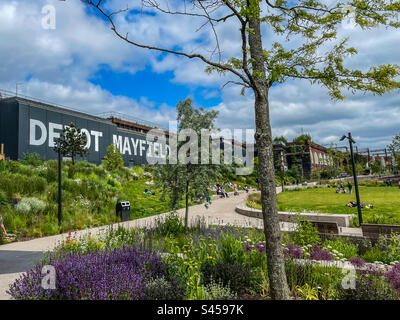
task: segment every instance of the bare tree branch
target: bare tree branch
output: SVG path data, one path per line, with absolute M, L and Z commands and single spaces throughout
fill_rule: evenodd
M 80 0 L 83 2 L 94 7 L 108 20 L 111 25 L 111 30 L 121 39 L 128 43 L 141 48 L 158 51 L 174 54 L 180 56 L 184 56 L 190 59 L 198 58 L 207 64 L 219 70 L 224 71 L 228 71 L 232 73 L 241 79 L 246 84 L 250 85 L 250 81 L 239 72 L 228 65 L 211 61 L 200 54 L 189 54 L 184 52 L 148 45 L 142 44 L 129 39 L 127 33 L 124 37 L 117 28 L 111 16 L 123 12 L 127 11 L 130 9 L 125 9 L 111 13 L 111 14 L 104 11 L 100 5 L 102 0 L 99 0 L 96 5 L 92 0 Z

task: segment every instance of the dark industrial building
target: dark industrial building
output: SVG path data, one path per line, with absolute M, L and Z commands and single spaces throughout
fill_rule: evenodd
M 148 157 L 161 158 L 166 156 L 168 147 L 165 140 L 156 140 L 150 141 L 146 140 L 146 133 L 154 129 L 168 138 L 168 133 L 164 131 L 142 123 L 125 120 L 120 117 L 111 116 L 107 118 L 98 117 L 64 108 L 28 99 L 17 97 L 0 99 L 0 144 L 4 145 L 5 159 L 15 160 L 23 158 L 24 153 L 37 153 L 46 160 L 57 158 L 57 153 L 53 150 L 54 138 L 58 138 L 64 127 L 72 122 L 86 134 L 89 153 L 85 160 L 99 165 L 106 154 L 107 148 L 112 143 L 119 148 L 124 160 L 125 166 L 147 164 Z

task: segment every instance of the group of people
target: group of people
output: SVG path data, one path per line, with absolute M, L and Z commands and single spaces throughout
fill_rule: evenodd
M 391 187 L 389 186 L 392 186 L 393 182 L 396 182 L 390 179 L 387 180 L 385 180 L 384 182 L 387 186 Z M 400 190 L 400 179 L 397 183 Z
M 336 188 L 336 193 L 347 193 L 347 191 L 346 190 L 343 182 L 342 182 L 338 185 L 334 184 L 334 188 Z M 349 181 L 347 185 L 347 186 L 349 190 L 348 189 L 348 193 L 352 194 L 352 189 L 353 187 L 351 183 Z
M 235 196 L 239 195 L 239 191 L 238 191 L 240 187 L 235 183 L 228 182 L 224 182 L 222 183 L 215 183 L 214 186 L 210 186 L 209 188 L 211 191 L 215 191 L 217 195 L 219 195 L 223 198 L 229 198 L 228 192 L 227 192 L 225 188 L 229 188 L 234 190 L 233 191 L 234 196 Z M 245 190 L 248 194 L 249 190 L 246 184 L 243 189 L 244 190 Z

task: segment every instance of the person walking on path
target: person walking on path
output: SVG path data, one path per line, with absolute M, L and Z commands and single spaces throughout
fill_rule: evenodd
M 8 236 L 5 228 L 3 223 L 3 219 L 1 215 L 0 216 L 0 226 L 3 231 L 5 236 L 7 237 Z

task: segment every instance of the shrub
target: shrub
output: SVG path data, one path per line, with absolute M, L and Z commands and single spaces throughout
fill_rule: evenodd
M 123 164 L 123 159 L 119 149 L 114 146 L 114 144 L 111 144 L 107 149 L 107 153 L 105 157 L 104 158 L 104 167 L 108 170 L 110 171 L 122 168 L 124 163 Z
M 43 211 L 46 206 L 45 202 L 33 197 L 29 198 L 23 198 L 16 206 L 16 210 L 18 213 L 27 214 L 37 214 L 42 211 Z
M 331 251 L 335 250 L 342 254 L 344 258 L 348 259 L 350 258 L 358 255 L 358 248 L 357 244 L 354 244 L 350 243 L 344 239 L 338 239 L 336 240 L 326 240 L 324 243 L 324 247 L 328 247 L 333 250 L 329 250 Z
M 380 277 L 376 277 L 368 274 L 361 274 L 356 276 L 355 289 L 346 289 L 341 285 L 337 285 L 338 298 L 341 300 L 391 300 L 396 298 L 395 292 L 391 289 L 387 283 Z
M 203 293 L 203 295 L 202 299 L 205 300 L 227 300 L 236 298 L 236 294 L 228 287 L 223 285 L 221 281 L 218 283 L 212 280 L 207 286 L 202 287 Z
M 230 264 L 243 264 L 245 260 L 245 255 L 242 243 L 234 237 L 232 233 L 223 234 L 220 240 L 220 257 L 223 262 Z
M 202 265 L 201 269 L 203 276 L 203 280 L 206 285 L 210 284 L 213 280 L 221 283 L 225 286 L 227 286 L 234 292 L 238 294 L 242 294 L 248 291 L 251 286 L 251 281 L 252 273 L 250 267 L 246 265 L 234 263 L 234 264 L 219 261 L 214 265 L 208 264 Z
M 40 166 L 44 161 L 40 156 L 38 153 L 23 153 L 23 158 L 21 161 L 21 163 L 31 165 L 35 167 Z
M 27 299 L 68 300 L 79 300 L 86 299 L 93 300 L 138 299 L 143 298 L 143 290 L 148 280 L 163 275 L 163 265 L 157 255 L 153 252 L 132 247 L 92 252 L 84 255 L 77 253 L 66 253 L 63 257 L 57 257 L 51 254 L 45 264 L 54 266 L 57 280 L 56 289 L 46 290 L 41 286 L 42 278 L 42 264 L 38 263 L 35 267 L 23 275 L 11 285 L 8 292 L 14 299 L 21 300 Z
M 0 207 L 8 207 L 8 200 L 6 194 L 2 191 L 0 189 Z
M 298 264 L 294 262 L 291 260 L 287 259 L 285 263 L 285 270 L 288 284 L 290 289 L 292 290 L 298 286 L 303 286 L 306 284 L 305 283 L 309 282 L 312 276 L 313 268 L 312 264 L 309 262 L 304 263 L 306 264 Z
M 184 232 L 185 228 L 181 218 L 175 213 L 169 213 L 163 222 L 160 218 L 156 220 L 156 226 L 155 230 L 156 234 L 157 234 L 161 236 L 176 236 L 181 233 Z
M 294 243 L 298 246 L 303 247 L 310 244 L 319 244 L 321 243 L 321 239 L 318 233 L 318 229 L 310 222 L 305 220 L 301 220 L 300 216 L 297 219 L 297 226 L 296 230 L 293 234 L 293 239 Z
M 379 261 L 383 261 L 384 259 L 384 255 L 385 255 L 383 251 L 376 247 L 372 247 L 372 248 L 365 252 L 362 256 L 363 259 L 367 262 L 374 263 L 372 262 Z
M 149 281 L 146 285 L 143 291 L 143 299 L 148 300 L 181 300 L 185 298 L 186 287 L 174 280 L 170 281 L 167 280 L 163 277 L 161 277 L 156 279 Z

